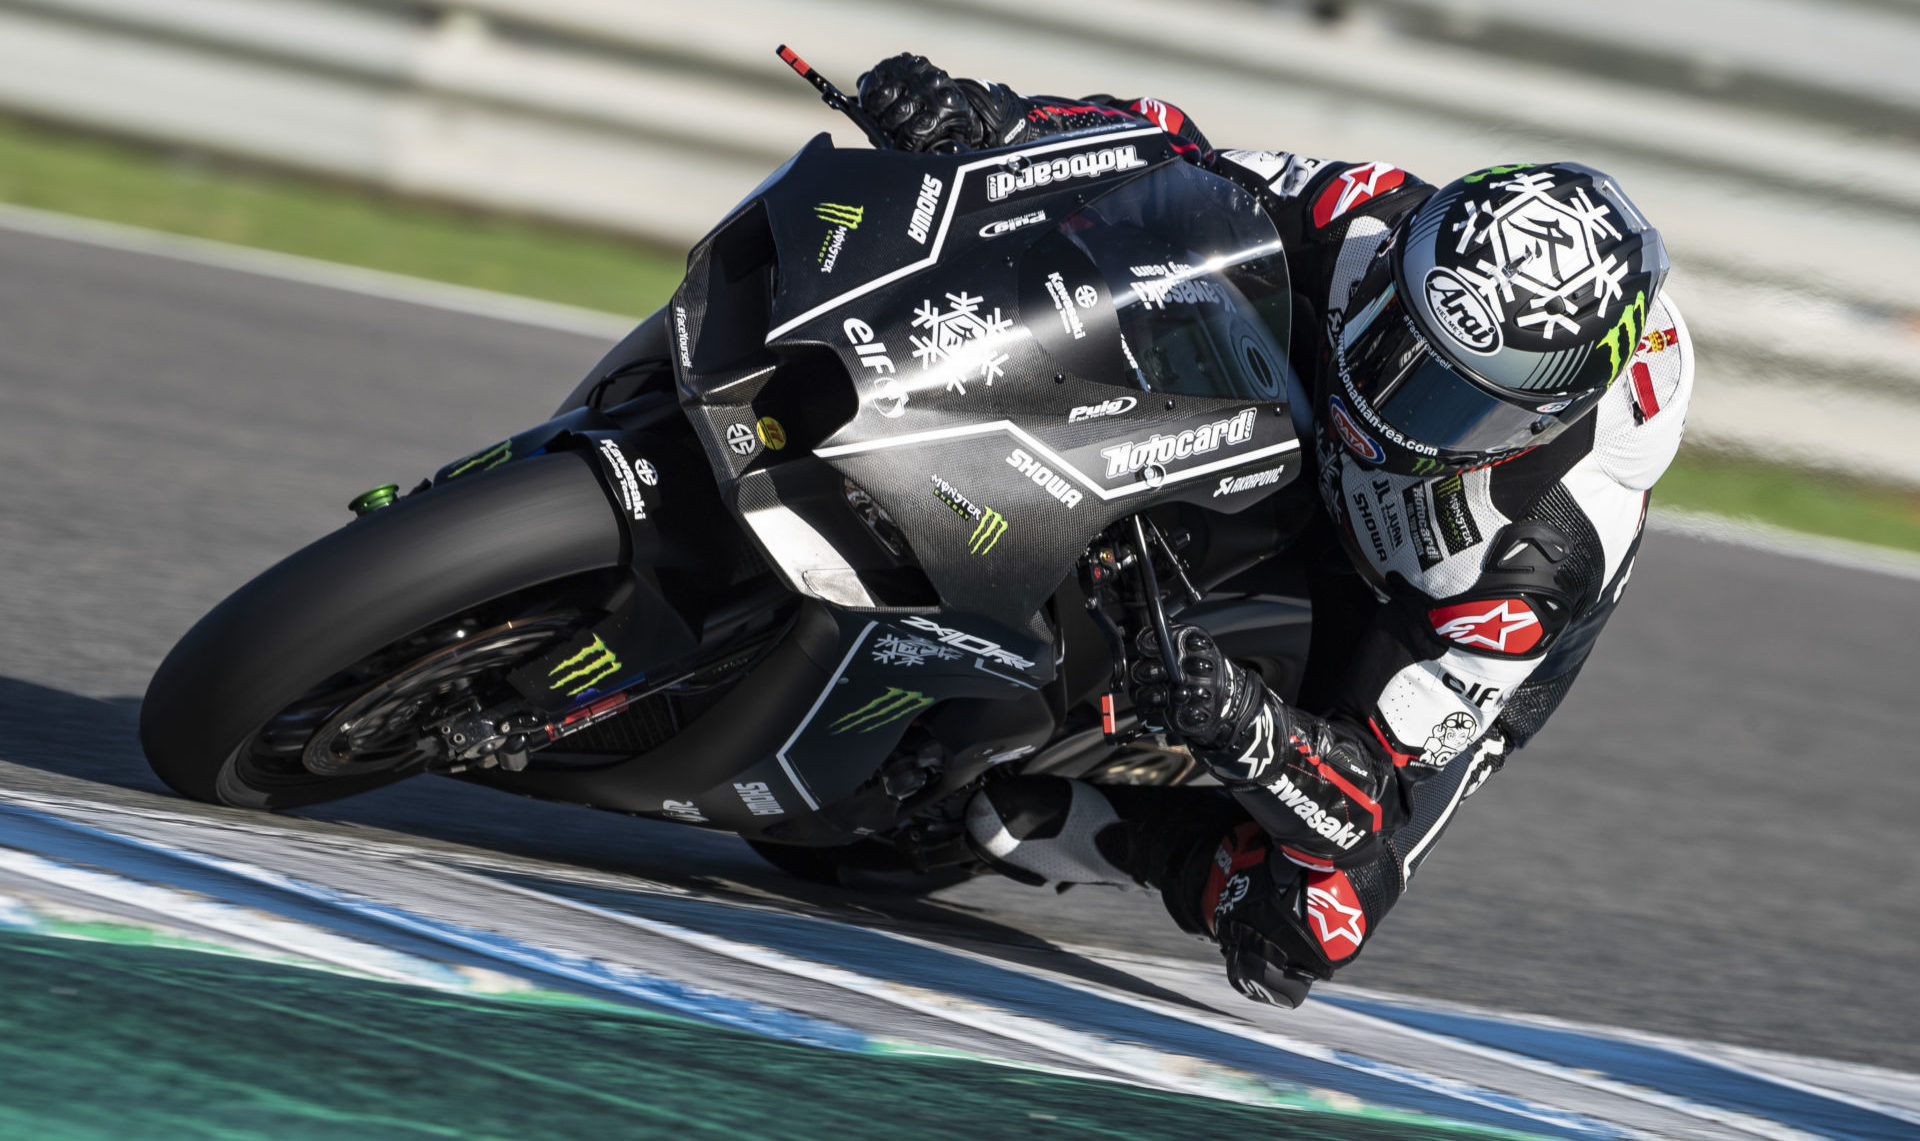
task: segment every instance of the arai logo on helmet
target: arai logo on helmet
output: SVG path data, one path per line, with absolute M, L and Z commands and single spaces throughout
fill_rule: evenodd
M 1451 340 L 1477 354 L 1490 354 L 1500 349 L 1502 340 L 1496 317 L 1483 298 L 1452 269 L 1437 267 L 1428 272 L 1424 281 L 1425 302 L 1436 321 Z
M 1361 458 L 1376 464 L 1384 462 L 1385 456 L 1383 449 L 1376 441 L 1361 432 L 1353 422 L 1343 401 L 1337 396 L 1331 396 L 1329 400 L 1331 422 L 1337 434 L 1348 449 Z

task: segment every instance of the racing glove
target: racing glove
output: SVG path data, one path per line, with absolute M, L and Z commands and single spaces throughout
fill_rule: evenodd
M 878 63 L 858 79 L 859 105 L 897 146 L 910 151 L 937 152 L 1001 145 L 1015 140 L 1023 134 L 1025 102 L 1005 85 L 983 83 L 969 79 L 955 80 L 923 56 L 902 53 Z
M 1219 945 L 1230 983 L 1246 997 L 1284 1007 L 1299 1007 L 1314 980 L 1324 980 L 1357 956 L 1374 925 L 1391 906 L 1398 889 L 1389 856 L 1356 870 L 1313 871 L 1271 859 L 1272 841 L 1258 824 L 1241 823 L 1222 838 L 1214 853 L 1200 900 L 1201 920 Z
M 1391 777 L 1391 766 L 1376 766 L 1357 736 L 1324 719 L 1287 705 L 1254 673 L 1226 659 L 1206 632 L 1193 627 L 1175 627 L 1170 631 L 1184 680 L 1173 685 L 1157 637 L 1149 630 L 1136 641 L 1140 653 L 1130 668 L 1131 695 L 1143 725 L 1171 728 L 1260 824 L 1281 843 L 1282 854 L 1300 865 L 1324 871 L 1374 859 L 1381 847 L 1380 834 L 1389 823 L 1381 801 Z

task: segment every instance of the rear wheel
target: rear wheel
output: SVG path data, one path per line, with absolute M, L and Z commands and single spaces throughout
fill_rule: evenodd
M 191 799 L 266 809 L 294 808 L 364 792 L 423 771 L 446 750 L 422 739 L 428 727 L 508 696 L 505 673 L 593 620 L 623 554 L 623 527 L 585 456 L 561 453 L 529 459 L 403 499 L 299 551 L 243 587 L 191 629 L 157 670 L 141 710 L 141 741 L 156 774 Z

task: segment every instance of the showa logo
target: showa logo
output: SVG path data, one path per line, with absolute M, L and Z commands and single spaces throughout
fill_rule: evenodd
M 928 238 L 944 185 L 943 181 L 927 173 L 923 179 L 912 214 L 908 230 L 909 237 L 918 244 L 924 245 Z
M 987 198 L 991 201 L 1000 201 L 1020 192 L 1054 183 L 1075 179 L 1099 177 L 1114 172 L 1143 168 L 1148 164 L 1138 156 L 1136 148 L 1133 144 L 1082 152 L 1054 159 L 1034 161 L 1018 172 L 998 171 L 988 175 L 986 181 Z
M 1100 455 L 1107 460 L 1106 477 L 1111 479 L 1137 472 L 1151 465 L 1162 467 L 1173 460 L 1211 452 L 1221 447 L 1244 444 L 1252 439 L 1257 409 L 1248 408 L 1232 416 L 1171 435 L 1154 435 L 1144 442 L 1126 442 L 1102 449 Z

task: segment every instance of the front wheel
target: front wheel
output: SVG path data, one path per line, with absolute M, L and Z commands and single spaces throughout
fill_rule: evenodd
M 150 684 L 141 712 L 141 741 L 153 770 L 173 789 L 195 800 L 266 809 L 291 809 L 368 791 L 424 770 L 432 753 L 420 746 L 420 730 L 455 708 L 502 697 L 506 672 L 594 619 L 606 586 L 597 572 L 621 565 L 623 525 L 584 455 L 558 453 L 524 460 L 407 498 L 356 521 L 289 557 L 247 584 L 196 624 L 165 659 Z

